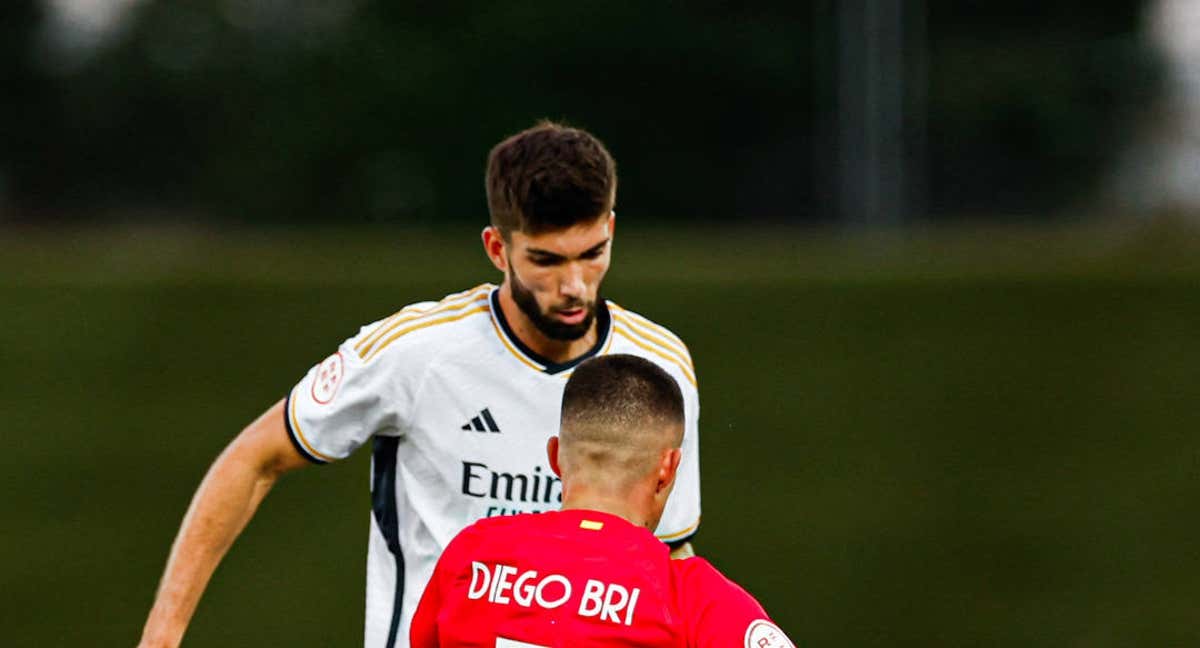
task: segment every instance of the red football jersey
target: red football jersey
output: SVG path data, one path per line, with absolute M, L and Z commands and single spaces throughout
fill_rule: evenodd
M 444 551 L 413 618 L 410 637 L 413 648 L 473 646 L 492 648 L 529 648 L 566 646 L 727 647 L 770 648 L 794 646 L 751 596 L 702 559 L 670 560 L 668 547 L 647 530 L 610 514 L 583 509 L 482 519 L 461 532 Z

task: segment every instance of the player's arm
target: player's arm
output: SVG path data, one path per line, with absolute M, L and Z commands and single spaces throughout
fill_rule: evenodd
M 171 550 L 168 561 L 141 639 L 140 648 L 178 646 L 207 584 L 221 559 L 251 518 L 262 500 L 282 473 L 310 464 L 292 445 L 284 424 L 284 401 L 280 401 L 242 431 L 225 449 L 210 468 L 195 494 Z

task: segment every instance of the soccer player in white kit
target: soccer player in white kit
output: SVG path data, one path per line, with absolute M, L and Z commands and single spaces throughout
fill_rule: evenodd
M 487 190 L 491 223 L 481 234 L 486 254 L 505 278 L 499 286 L 484 284 L 437 301 L 416 303 L 365 327 L 307 373 L 285 398 L 248 426 L 218 458 L 199 487 L 175 541 L 140 646 L 178 646 L 212 571 L 281 473 L 303 466 L 342 459 L 369 441 L 372 447 L 372 509 L 368 556 L 365 648 L 407 647 L 410 620 L 439 555 L 456 533 L 479 518 L 559 509 L 562 487 L 546 463 L 545 444 L 558 430 L 560 402 L 566 379 L 577 364 L 597 354 L 628 353 L 654 361 L 676 379 L 685 397 L 685 430 L 678 479 L 655 534 L 681 555 L 691 554 L 688 541 L 699 525 L 698 399 L 694 369 L 685 344 L 667 329 L 600 296 L 599 287 L 609 266 L 615 222 L 616 165 L 602 143 L 586 132 L 545 121 L 496 145 L 488 159 Z

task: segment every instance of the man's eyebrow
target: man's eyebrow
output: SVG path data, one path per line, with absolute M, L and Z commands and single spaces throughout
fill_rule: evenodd
M 550 251 L 537 248 L 527 248 L 526 253 L 530 255 L 542 256 L 558 258 L 564 258 L 563 255 L 558 254 Z
M 530 247 L 526 249 L 526 253 L 532 255 L 543 256 L 557 258 L 568 258 L 564 255 L 539 248 Z M 601 249 L 609 243 L 610 239 L 607 238 L 584 251 L 581 255 L 585 255 L 592 252 L 595 252 Z
M 582 254 L 586 254 L 599 251 L 609 243 L 610 239 L 607 238 L 602 241 L 588 249 Z

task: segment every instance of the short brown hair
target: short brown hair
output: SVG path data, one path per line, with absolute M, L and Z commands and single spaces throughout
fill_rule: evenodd
M 582 363 L 572 373 L 563 392 L 560 436 L 564 444 L 579 441 L 589 441 L 595 444 L 612 446 L 608 450 L 639 445 L 632 440 L 648 434 L 655 435 L 660 428 L 675 429 L 672 438 L 663 440 L 677 448 L 681 441 L 684 419 L 684 405 L 681 390 L 676 380 L 658 365 L 641 357 L 627 354 L 611 354 L 592 358 Z
M 506 237 L 514 231 L 536 234 L 589 222 L 607 214 L 613 207 L 617 182 L 615 162 L 603 143 L 586 131 L 543 120 L 530 128 L 505 139 L 494 147 L 489 154 L 486 175 L 486 187 L 491 223 Z

